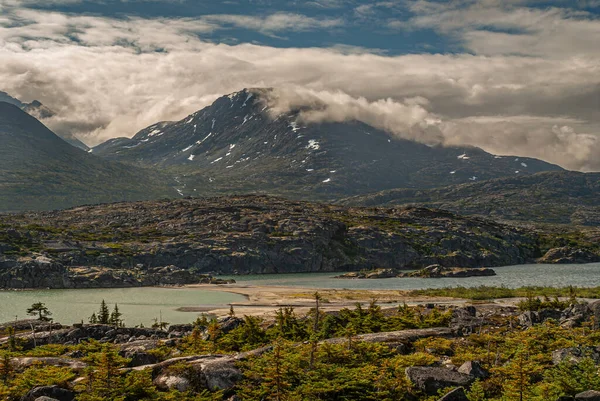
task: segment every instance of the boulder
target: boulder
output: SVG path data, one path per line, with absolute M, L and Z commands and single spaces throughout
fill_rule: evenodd
M 469 400 L 466 395 L 464 388 L 460 387 L 458 387 L 445 395 L 437 401 L 469 401 Z
M 415 385 L 414 386 L 428 395 L 437 395 L 439 390 L 450 387 L 463 387 L 468 386 L 476 379 L 471 376 L 444 368 L 436 367 L 410 367 L 405 370 L 407 378 Z
M 471 306 L 466 307 L 454 309 L 452 313 L 452 318 L 449 326 L 458 336 L 465 335 L 473 334 L 482 323 L 484 319 L 477 317 L 477 311 L 475 307 Z
M 458 372 L 468 375 L 477 379 L 485 379 L 489 376 L 489 372 L 482 367 L 478 361 L 467 361 L 458 368 Z
M 37 398 L 36 397 L 35 401 L 60 401 L 55 398 L 53 398 L 45 396 L 42 396 Z
M 571 305 L 563 311 L 560 318 L 560 322 L 561 326 L 568 328 L 578 327 L 584 322 L 588 320 L 592 315 L 592 311 L 588 305 L 583 303 L 576 303 Z
M 34 388 L 21 398 L 21 401 L 34 401 L 41 397 L 47 397 L 51 399 L 55 399 L 59 401 L 73 401 L 75 398 L 75 393 L 67 389 L 62 388 L 57 386 L 41 386 Z
M 204 375 L 207 388 L 212 391 L 232 389 L 236 383 L 242 379 L 242 373 L 235 365 L 235 361 L 232 359 L 225 358 L 207 363 L 201 368 Z
M 568 362 L 576 364 L 580 362 L 585 358 L 589 358 L 593 360 L 595 364 L 600 364 L 600 349 L 593 347 L 582 346 L 578 347 L 565 348 L 559 349 L 552 352 L 552 356 L 553 364 L 557 365 L 562 362 Z
M 222 333 L 226 334 L 230 332 L 244 323 L 243 319 L 232 316 L 229 316 L 218 319 L 219 326 Z
M 160 363 L 152 367 L 153 383 L 161 390 L 167 390 L 185 388 L 183 391 L 194 390 L 199 391 L 205 389 L 213 391 L 224 390 L 230 390 L 242 377 L 242 373 L 235 365 L 236 361 L 248 356 L 240 354 L 236 357 L 216 355 L 206 355 L 174 358 Z M 170 367 L 177 366 L 175 370 Z
M 575 400 L 596 401 L 600 401 L 600 391 L 593 390 L 590 390 L 580 393 L 575 396 Z
M 177 375 L 174 374 L 170 375 L 162 375 L 154 379 L 153 383 L 159 390 L 166 391 L 176 390 L 182 392 L 186 392 L 192 389 L 192 386 L 189 379 L 182 375 Z

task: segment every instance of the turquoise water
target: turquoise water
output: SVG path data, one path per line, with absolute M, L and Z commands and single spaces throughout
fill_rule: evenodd
M 16 316 L 20 319 L 27 318 L 26 310 L 32 303 L 43 302 L 50 310 L 55 321 L 65 324 L 72 324 L 83 319 L 86 323 L 89 316 L 98 310 L 102 300 L 106 301 L 111 311 L 116 302 L 126 324 L 135 325 L 142 323 L 147 326 L 151 324 L 156 317 L 172 324 L 190 323 L 197 317 L 198 313 L 177 311 L 181 307 L 196 307 L 222 305 L 246 301 L 245 297 L 241 295 L 223 292 L 189 288 L 148 288 L 107 289 L 55 290 L 13 291 L 0 291 L 0 322 L 14 320 Z
M 103 298 L 111 309 L 117 302 L 127 325 L 151 324 L 154 318 L 159 318 L 162 314 L 162 320 L 174 324 L 192 322 L 198 316 L 198 312 L 187 312 L 177 311 L 182 307 L 225 306 L 230 303 L 244 302 L 246 298 L 240 295 L 231 293 L 191 288 L 149 288 L 60 290 L 12 291 L 0 291 L 0 322 L 27 317 L 25 311 L 34 302 L 44 302 L 53 313 L 54 320 L 67 324 L 87 319 L 97 309 Z M 468 287 L 484 285 L 493 286 L 505 286 L 511 288 L 523 286 L 548 286 L 561 287 L 571 285 L 581 287 L 600 286 L 600 263 L 581 265 L 526 265 L 495 268 L 498 276 L 486 277 L 430 279 L 412 278 L 399 278 L 364 280 L 334 279 L 335 273 L 318 273 L 275 275 L 253 275 L 233 277 L 239 285 L 278 286 L 293 286 L 315 288 L 356 289 L 411 289 L 438 288 L 460 286 Z
M 460 286 L 471 287 L 483 285 L 492 286 L 505 286 L 511 288 L 526 286 L 543 286 L 562 287 L 571 285 L 581 287 L 600 286 L 600 263 L 580 265 L 546 265 L 542 264 L 511 266 L 494 268 L 498 276 L 484 277 L 427 279 L 419 278 L 398 278 L 361 280 L 357 279 L 336 279 L 332 277 L 339 273 L 327 273 L 294 274 L 284 275 L 262 275 L 232 276 L 239 284 L 293 286 L 320 288 L 351 289 L 412 289 L 439 288 Z

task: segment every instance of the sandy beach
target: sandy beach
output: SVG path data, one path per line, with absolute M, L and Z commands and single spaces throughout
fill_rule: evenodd
M 408 296 L 406 291 L 392 290 L 359 290 L 337 289 L 320 289 L 297 287 L 275 286 L 257 286 L 242 284 L 212 285 L 204 284 L 184 286 L 188 288 L 193 288 L 206 291 L 223 291 L 242 295 L 246 297 L 247 301 L 232 304 L 236 313 L 240 315 L 246 315 L 259 316 L 273 314 L 279 307 L 293 307 L 297 313 L 302 314 L 308 312 L 315 304 L 314 296 L 317 291 L 321 297 L 321 310 L 326 311 L 333 311 L 342 309 L 346 307 L 354 307 L 357 302 L 367 306 L 373 299 L 382 307 L 390 307 L 404 303 L 412 305 L 431 303 L 450 305 L 463 305 L 469 300 L 440 297 L 416 297 Z M 201 307 L 185 307 L 178 310 L 189 312 L 204 312 L 222 316 L 229 313 L 229 306 L 225 308 Z

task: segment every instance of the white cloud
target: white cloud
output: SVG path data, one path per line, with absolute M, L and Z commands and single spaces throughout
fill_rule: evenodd
M 459 32 L 473 50 L 484 55 L 456 54 L 386 56 L 355 48 L 306 49 L 290 48 L 283 49 L 245 44 L 233 46 L 202 41 L 198 36 L 222 28 L 223 22 L 271 32 L 286 30 L 296 23 L 299 29 L 319 29 L 333 22 L 322 19 L 310 19 L 284 14 L 243 20 L 212 16 L 204 19 L 116 19 L 87 16 L 67 16 L 62 14 L 14 8 L 0 17 L 0 88 L 26 101 L 38 99 L 59 113 L 56 117 L 44 122 L 57 131 L 74 134 L 91 144 L 116 136 L 132 136 L 137 131 L 158 121 L 179 119 L 209 104 L 218 96 L 248 87 L 283 87 L 295 94 L 290 102 L 322 102 L 327 107 L 304 118 L 316 120 L 356 118 L 402 136 L 428 143 L 473 144 L 495 153 L 540 157 L 573 169 L 600 170 L 600 152 L 596 135 L 600 133 L 599 99 L 600 87 L 600 53 L 589 49 L 588 38 L 571 37 L 573 43 L 557 42 L 537 52 L 535 57 L 507 55 L 519 53 L 529 45 L 516 46 L 517 51 L 499 51 L 501 43 L 490 42 L 491 51 L 477 50 L 478 39 L 469 39 L 468 34 L 479 30 L 449 20 L 447 7 L 428 12 L 439 14 L 437 19 L 419 22 L 423 27 L 440 20 L 447 32 Z M 551 21 L 571 33 L 576 25 L 581 32 L 594 32 L 598 23 L 586 17 L 568 17 L 565 12 L 550 11 L 538 21 Z M 414 7 L 435 8 L 436 4 L 418 1 Z M 563 57 L 551 53 L 551 46 L 562 46 Z M 488 14 L 487 22 L 497 17 Z M 513 14 L 513 21 L 523 21 Z

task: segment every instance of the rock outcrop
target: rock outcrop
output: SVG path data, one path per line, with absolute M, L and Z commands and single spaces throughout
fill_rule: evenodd
M 489 268 L 469 268 L 449 267 L 445 267 L 438 264 L 428 266 L 418 271 L 407 273 L 402 273 L 397 277 L 409 277 L 432 278 L 457 277 L 462 278 L 466 277 L 485 276 L 495 276 L 496 274 L 494 270 Z
M 81 207 L 64 211 L 33 213 L 0 217 L 0 235 L 0 288 L 79 288 L 183 284 L 206 281 L 221 284 L 205 275 L 353 271 L 370 270 L 376 267 L 395 271 L 419 269 L 434 264 L 472 268 L 519 264 L 534 261 L 539 252 L 539 233 L 478 218 L 466 218 L 442 211 L 411 207 L 390 209 L 354 208 L 294 201 L 262 196 L 239 196 L 222 198 L 126 203 Z
M 597 254 L 589 250 L 569 247 L 552 248 L 542 257 L 538 259 L 538 263 L 557 264 L 578 264 L 600 262 L 600 255 Z

